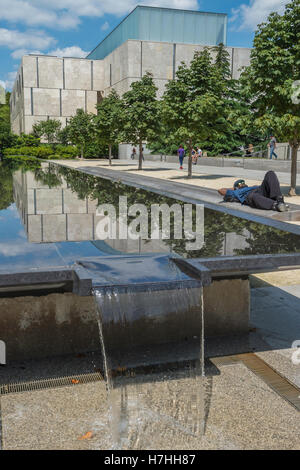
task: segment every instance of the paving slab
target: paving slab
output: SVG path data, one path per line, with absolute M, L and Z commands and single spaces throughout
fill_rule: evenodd
M 291 348 L 294 341 L 300 340 L 300 285 L 292 285 L 294 286 L 268 287 L 259 288 L 251 290 L 251 324 L 255 325 L 257 331 L 264 341 L 270 345 L 270 349 L 278 349 Z
M 256 287 L 266 287 L 275 286 L 279 287 L 283 285 L 287 286 L 291 285 L 300 286 L 300 271 L 299 269 L 291 269 L 293 270 L 285 271 L 273 272 L 257 274 L 251 276 L 251 286 Z
M 271 351 L 259 351 L 255 353 L 275 370 L 280 374 L 287 379 L 293 384 L 300 388 L 300 365 L 293 362 L 293 358 L 295 357 L 295 353 L 300 349 L 296 348 L 288 348 L 286 349 L 279 349 Z M 298 362 L 300 357 L 299 351 L 296 358 Z
M 299 449 L 299 415 L 293 407 L 283 400 L 242 364 L 220 367 L 220 375 L 203 379 L 202 385 L 198 383 L 197 409 L 187 398 L 187 391 L 194 387 L 193 379 L 187 377 L 155 376 L 151 384 L 142 380 L 137 384 L 128 384 L 119 388 L 117 399 L 113 406 L 118 410 L 118 400 L 122 402 L 123 430 L 121 436 L 114 437 L 109 424 L 110 417 L 106 400 L 105 383 L 101 382 L 51 390 L 36 391 L 2 396 L 1 400 L 2 410 L 3 448 L 7 450 L 32 449 L 100 449 L 113 449 L 118 441 L 123 449 L 187 450 L 200 449 Z M 199 427 L 194 427 L 195 423 L 199 423 Z M 195 434 L 190 433 L 193 428 Z

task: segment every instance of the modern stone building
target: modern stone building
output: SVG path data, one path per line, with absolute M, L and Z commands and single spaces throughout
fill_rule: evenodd
M 63 126 L 79 107 L 89 112 L 96 112 L 95 104 L 113 88 L 121 95 L 129 89 L 132 82 L 139 80 L 148 71 L 152 73 L 161 97 L 166 83 L 175 77 L 176 70 L 182 61 L 189 63 L 195 52 L 201 50 L 206 46 L 214 46 L 222 42 L 226 45 L 227 27 L 227 15 L 221 14 L 138 6 L 84 59 L 55 57 L 42 55 L 27 55 L 22 58 L 11 96 L 11 123 L 13 132 L 18 134 L 22 132 L 31 133 L 33 123 L 50 118 L 61 120 Z M 231 60 L 232 76 L 237 79 L 240 67 L 249 65 L 251 49 L 243 48 L 227 47 Z

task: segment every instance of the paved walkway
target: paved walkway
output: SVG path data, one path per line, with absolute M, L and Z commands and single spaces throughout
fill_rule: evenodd
M 185 164 L 183 170 L 180 170 L 177 164 L 173 163 L 157 162 L 151 162 L 147 161 L 143 163 L 143 171 L 137 169 L 137 162 L 129 160 L 113 160 L 112 166 L 109 165 L 107 160 L 75 160 L 74 161 L 62 160 L 54 161 L 75 168 L 89 167 L 93 168 L 102 167 L 117 171 L 123 171 L 128 173 L 157 178 L 204 188 L 217 190 L 221 187 L 232 187 L 234 181 L 239 178 L 243 178 L 247 180 L 248 185 L 253 185 L 260 184 L 266 172 L 261 170 L 254 170 L 232 167 L 222 167 L 193 165 L 193 177 L 187 180 L 187 165 Z M 290 186 L 290 175 L 283 172 L 277 172 L 278 177 L 284 194 L 287 194 Z M 287 199 L 292 203 L 300 206 L 300 196 Z M 300 185 L 298 191 L 300 194 Z
M 200 160 L 197 165 L 193 165 L 193 174 L 204 174 L 220 176 L 227 177 L 227 176 L 231 177 L 235 176 L 238 178 L 246 178 L 250 180 L 255 180 L 261 181 L 263 178 L 266 172 L 265 170 L 257 170 L 245 169 L 242 167 L 225 167 L 206 165 L 202 165 Z M 181 172 L 179 169 L 179 165 L 175 163 L 157 162 L 146 161 L 144 163 L 145 167 L 163 168 L 161 169 L 167 168 Z M 290 181 L 290 174 L 283 172 L 276 172 L 282 184 L 289 185 Z M 118 160 L 123 163 L 130 165 L 137 166 L 137 162 L 133 162 L 128 160 Z M 187 172 L 187 165 L 188 164 L 184 163 L 184 172 Z M 118 161 L 115 159 L 114 163 Z
M 250 220 L 254 222 L 266 224 L 278 229 L 300 234 L 300 221 L 284 221 L 277 212 L 254 209 L 247 206 L 235 203 L 223 203 L 223 199 L 218 193 L 216 189 L 222 187 L 232 187 L 233 182 L 237 179 L 237 175 L 231 176 L 220 174 L 222 168 L 208 167 L 204 169 L 210 173 L 200 173 L 200 168 L 196 170 L 193 178 L 188 179 L 184 170 L 170 168 L 169 165 L 175 165 L 153 162 L 145 162 L 143 170 L 139 171 L 136 167 L 136 162 L 117 160 L 113 161 L 113 165 L 109 167 L 108 160 L 55 160 L 55 163 L 80 170 L 88 174 L 107 178 L 154 192 L 158 192 L 172 198 L 195 203 L 204 203 L 206 207 Z M 300 209 L 300 196 L 288 200 L 293 211 Z M 261 179 L 250 179 L 243 175 L 249 185 L 259 185 L 265 172 L 261 172 Z M 283 183 L 282 189 L 287 194 L 289 187 L 288 183 Z

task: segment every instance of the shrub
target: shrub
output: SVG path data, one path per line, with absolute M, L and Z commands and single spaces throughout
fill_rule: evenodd
M 56 144 L 54 153 L 56 154 L 63 155 L 69 155 L 74 158 L 78 156 L 80 153 L 80 152 L 76 146 L 68 145 L 57 145 Z
M 53 149 L 50 147 L 42 146 L 38 146 L 40 147 L 15 147 L 7 149 L 4 150 L 4 155 L 20 155 L 31 156 L 41 158 L 46 158 L 53 154 Z
M 34 156 L 36 156 L 40 158 L 46 158 L 53 154 L 54 152 L 52 147 L 50 146 L 41 146 L 36 148 L 36 153 L 35 151 Z
M 21 156 L 30 156 L 43 159 L 74 159 L 78 154 L 78 149 L 73 146 L 66 146 L 58 145 L 53 148 L 52 146 L 48 145 L 41 145 L 37 147 L 19 146 L 5 149 L 3 153 L 6 156 L 10 155 Z
M 19 164 L 26 165 L 26 168 L 31 169 L 39 168 L 40 166 L 40 161 L 34 157 L 31 157 L 23 155 L 5 155 L 4 159 L 11 164 L 13 168 L 17 168 Z
M 49 156 L 48 159 L 53 160 L 57 159 L 58 160 L 70 159 L 74 159 L 75 158 L 71 155 L 67 154 L 53 154 Z
M 13 145 L 16 147 L 25 147 L 23 146 L 30 147 L 36 147 L 40 145 L 40 139 L 36 137 L 31 134 L 25 134 L 23 133 L 19 136 L 13 136 L 15 137 Z

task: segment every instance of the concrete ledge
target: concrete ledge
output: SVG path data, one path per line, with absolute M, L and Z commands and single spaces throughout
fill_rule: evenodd
M 173 261 L 179 266 L 187 272 L 191 272 L 195 275 L 202 273 L 204 265 L 209 270 L 210 274 L 213 279 L 220 278 L 227 278 L 246 276 L 253 274 L 264 273 L 281 270 L 300 269 L 300 253 L 295 253 L 293 254 L 262 255 L 236 256 L 227 256 L 215 258 L 206 258 L 192 259 L 174 258 Z
M 25 271 L 19 271 L 0 273 L 0 293 L 13 292 L 16 294 L 25 290 L 30 290 L 34 291 L 52 289 L 57 287 L 54 286 L 61 286 L 66 291 L 70 291 L 79 295 L 84 296 L 90 295 L 92 286 L 92 282 L 89 275 L 86 272 L 80 265 L 73 268 L 66 268 L 62 267 L 54 268 L 44 268 Z
M 68 293 L 63 294 L 53 294 L 38 297 L 32 296 L 9 298 L 0 298 L 0 338 L 6 343 L 7 363 L 17 360 L 25 360 L 95 350 L 100 348 L 98 328 L 96 318 L 96 311 L 93 297 L 83 297 Z
M 35 297 L 29 296 L 10 298 L 0 298 L 0 338 L 7 344 L 7 362 L 99 350 L 100 346 L 96 304 L 93 297 L 83 297 L 69 293 Z M 199 334 L 201 295 L 200 289 L 194 288 L 193 301 L 190 306 L 189 299 L 179 290 L 174 291 L 175 301 L 171 301 L 172 291 L 155 291 L 155 300 L 152 292 L 134 293 L 137 298 L 132 310 L 132 321 L 130 325 L 108 317 L 108 342 L 121 351 L 130 342 L 145 347 L 150 344 L 174 341 L 172 349 L 176 349 L 176 341 L 182 341 L 183 337 Z M 230 336 L 248 332 L 248 326 L 250 305 L 249 300 L 249 283 L 247 279 L 240 279 L 215 281 L 209 286 L 203 288 L 205 333 L 205 337 Z M 120 301 L 131 306 L 128 294 L 120 294 Z M 163 315 L 158 315 L 157 305 L 161 305 Z M 149 315 L 152 310 L 153 316 Z
M 191 282 L 184 282 L 184 288 L 180 290 L 181 284 L 158 287 L 154 292 L 142 283 L 137 289 L 124 289 L 124 285 L 111 286 L 106 283 L 102 285 L 103 290 L 115 288 L 118 295 L 118 303 L 113 307 L 109 302 L 103 306 L 103 315 L 106 332 L 106 342 L 113 349 L 118 349 L 121 353 L 131 344 L 142 347 L 172 343 L 174 348 L 187 337 L 193 337 L 201 328 L 201 275 L 203 288 L 205 337 L 212 337 L 240 335 L 248 333 L 250 309 L 250 300 L 249 273 L 266 272 L 279 269 L 290 269 L 295 266 L 300 267 L 300 254 L 292 255 L 275 255 L 193 259 L 189 260 L 178 258 L 172 259 L 190 276 Z M 31 359 L 89 351 L 100 349 L 96 304 L 92 296 L 80 296 L 73 293 L 33 296 L 23 296 L 8 298 L 0 298 L 0 337 L 7 345 L 7 361 Z M 77 272 L 89 286 L 92 281 L 88 277 L 91 273 L 82 268 L 82 272 Z M 63 279 L 70 279 L 71 271 L 59 271 Z M 16 277 L 10 273 L 7 283 L 15 284 Z M 57 281 L 57 270 L 49 274 Z M 123 311 L 128 313 L 128 317 L 121 315 Z
M 233 279 L 217 280 L 213 281 L 211 285 L 203 289 L 204 293 L 204 312 L 205 334 L 206 337 L 222 336 L 241 335 L 249 332 L 250 306 L 250 284 L 248 278 L 240 279 Z

